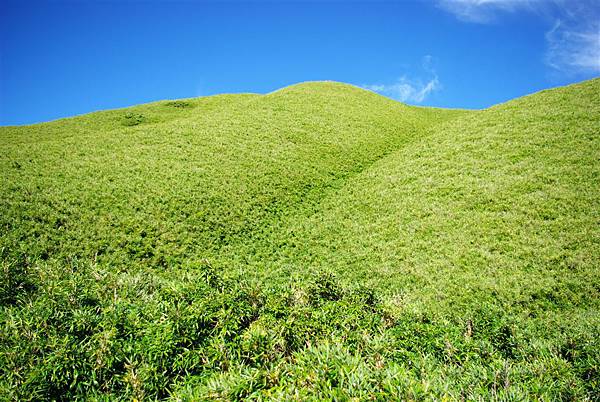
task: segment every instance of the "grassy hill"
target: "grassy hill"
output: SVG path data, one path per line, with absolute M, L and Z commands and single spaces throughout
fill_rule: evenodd
M 528 399 L 600 399 L 600 227 L 600 78 L 572 86 L 545 91 L 481 111 L 471 111 L 410 107 L 350 85 L 331 82 L 301 83 L 266 95 L 242 94 L 158 102 L 30 126 L 0 128 L 0 395 L 7 399 L 291 399 Z

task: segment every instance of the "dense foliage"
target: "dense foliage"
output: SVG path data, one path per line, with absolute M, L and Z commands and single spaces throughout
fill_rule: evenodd
M 265 95 L 230 95 L 162 102 L 31 126 L 0 128 L 0 398 L 9 400 L 132 399 L 394 399 L 600 399 L 600 229 L 600 79 L 547 91 L 478 112 L 409 107 L 346 84 L 304 83 Z

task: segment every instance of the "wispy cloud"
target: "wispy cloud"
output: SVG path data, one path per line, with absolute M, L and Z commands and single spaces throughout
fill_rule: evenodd
M 560 19 L 556 20 L 552 28 L 546 34 L 547 50 L 545 58 L 546 63 L 556 70 L 569 73 L 585 72 L 590 73 L 600 73 L 600 8 L 590 10 L 582 14 L 578 12 L 569 14 Z
M 600 4 L 595 0 L 438 0 L 438 6 L 454 15 L 461 21 L 483 24 L 498 21 L 503 14 L 519 12 L 528 12 L 540 18 L 547 19 L 551 27 L 545 34 L 547 46 L 545 57 L 545 63 L 555 70 L 568 73 L 600 73 Z
M 426 80 L 419 78 L 410 78 L 404 75 L 399 78 L 394 82 L 385 84 L 370 84 L 360 85 L 364 88 L 373 91 L 402 102 L 417 103 L 421 103 L 434 91 L 441 89 L 441 84 L 437 75 L 431 66 L 432 56 L 425 56 L 423 60 L 423 68 L 430 77 Z
M 424 84 L 419 81 L 412 81 L 406 77 L 401 77 L 396 82 L 389 84 L 379 84 L 365 85 L 362 87 L 403 102 L 410 102 L 419 103 L 423 102 L 430 93 L 439 88 L 440 84 L 437 78 L 431 80 Z
M 437 5 L 441 8 L 453 14 L 462 21 L 478 23 L 487 23 L 493 21 L 499 13 L 508 13 L 523 10 L 534 10 L 538 5 L 543 3 L 543 1 L 537 0 L 439 0 Z

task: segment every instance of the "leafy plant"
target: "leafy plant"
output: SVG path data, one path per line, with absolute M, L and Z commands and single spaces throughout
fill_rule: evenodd
M 146 120 L 145 116 L 143 114 L 128 112 L 126 113 L 125 113 L 122 119 L 122 125 L 127 126 L 135 126 L 145 122 Z

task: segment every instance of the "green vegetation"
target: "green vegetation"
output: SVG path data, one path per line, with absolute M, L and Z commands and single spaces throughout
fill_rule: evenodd
M 266 95 L 239 94 L 160 102 L 29 126 L 0 129 L 0 400 L 122 399 L 233 400 L 499 399 L 600 400 L 600 78 L 572 86 L 545 91 L 478 112 L 411 107 L 349 85 L 327 82 L 295 85 Z

